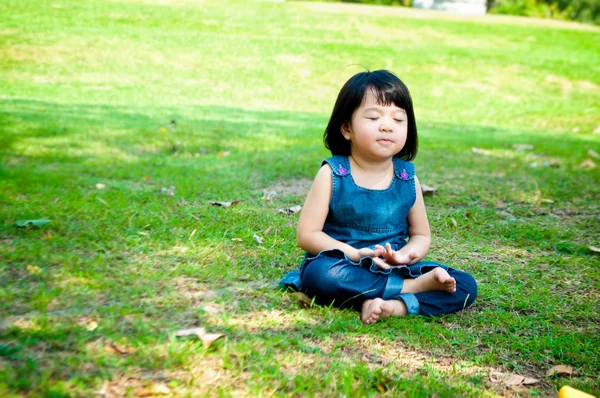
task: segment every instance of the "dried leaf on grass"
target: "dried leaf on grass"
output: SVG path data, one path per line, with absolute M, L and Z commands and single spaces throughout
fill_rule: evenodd
M 239 238 L 231 238 L 232 241 L 241 242 L 243 242 L 243 239 Z
M 587 158 L 589 159 L 585 159 L 580 165 L 581 168 L 589 168 L 587 169 L 595 168 L 596 166 L 595 162 L 591 159 Z
M 162 195 L 163 194 L 170 196 L 174 196 L 175 194 L 175 187 L 171 185 L 169 188 L 163 187 L 162 186 L 159 191 Z
M 565 376 L 573 374 L 573 367 L 569 365 L 555 365 L 546 372 L 547 377 L 556 376 Z
M 231 202 L 215 201 L 211 201 L 210 204 L 223 207 L 232 207 L 237 206 L 240 202 L 240 200 L 236 200 Z
M 205 329 L 201 327 L 196 328 L 182 329 L 174 333 L 176 337 L 180 338 L 184 337 L 197 336 L 202 342 L 204 347 L 208 348 L 217 340 L 225 336 L 224 334 L 216 333 L 206 333 Z
M 19 227 L 23 228 L 31 225 L 32 226 L 40 227 L 49 223 L 52 220 L 46 219 L 42 219 L 24 220 L 20 219 L 22 220 L 17 220 L 16 225 Z
M 267 235 L 273 228 L 272 226 L 269 226 L 266 230 L 262 232 L 263 235 Z
M 456 227 L 458 226 L 458 225 L 456 220 L 452 217 L 451 216 L 451 221 L 455 228 Z
M 125 355 L 130 354 L 135 352 L 135 348 L 122 344 L 119 345 L 115 343 L 112 342 L 105 345 L 104 347 L 104 351 L 119 355 Z
M 229 151 L 219 151 L 218 156 L 219 158 L 223 158 L 230 155 L 231 152 Z
M 295 292 L 291 294 L 297 301 L 300 305 L 304 307 L 308 307 L 312 306 L 312 299 L 305 294 L 301 292 Z
M 598 153 L 591 149 L 590 148 L 587 152 L 589 156 L 594 157 L 592 158 L 600 159 L 600 155 Z
M 488 156 L 492 154 L 493 153 L 489 150 L 478 148 L 473 147 L 472 149 L 471 147 L 471 152 L 477 154 Z
M 273 191 L 267 192 L 267 190 L 263 190 L 263 195 L 262 200 L 270 201 L 270 200 L 274 199 L 277 194 L 275 191 Z
M 259 245 L 262 244 L 263 240 L 264 239 L 256 234 L 253 234 L 253 237 L 254 239 Z
M 596 247 L 590 245 L 589 247 L 588 245 L 588 249 L 593 252 L 598 253 L 600 253 L 600 248 Z
M 98 184 L 95 184 L 96 189 L 99 189 L 100 190 L 105 188 L 105 184 L 101 183 L 96 183 Z
M 432 187 L 430 187 L 424 184 L 421 184 L 421 190 L 423 195 L 426 196 L 433 196 L 437 191 L 437 189 Z
M 280 210 L 277 212 L 284 214 L 294 214 L 300 212 L 303 206 L 297 205 L 289 208 L 278 209 Z
M 506 373 L 498 372 L 491 372 L 490 375 L 490 381 L 497 383 L 501 383 L 507 386 L 531 385 L 539 382 L 539 380 L 534 378 L 527 377 L 515 374 Z
M 540 163 L 536 162 L 532 162 L 529 166 L 532 168 L 536 168 L 541 167 L 546 168 L 550 167 L 555 168 L 560 168 L 560 163 L 557 161 L 545 161 Z

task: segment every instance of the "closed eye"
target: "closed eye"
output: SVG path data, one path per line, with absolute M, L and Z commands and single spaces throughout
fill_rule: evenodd
M 401 119 L 393 119 L 397 122 L 402 122 L 405 120 Z

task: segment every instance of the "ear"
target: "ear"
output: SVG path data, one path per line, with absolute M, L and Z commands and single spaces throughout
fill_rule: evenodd
M 346 140 L 350 140 L 350 136 L 351 138 L 349 123 L 347 122 L 343 122 L 340 128 L 341 133 L 344 137 Z

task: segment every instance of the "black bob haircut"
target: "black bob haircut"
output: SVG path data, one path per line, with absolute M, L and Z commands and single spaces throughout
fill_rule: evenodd
M 324 134 L 324 146 L 331 151 L 332 155 L 350 156 L 351 152 L 350 141 L 346 140 L 341 132 L 342 126 L 347 123 L 351 123 L 352 115 L 364 100 L 366 93 L 370 90 L 374 93 L 379 104 L 385 106 L 393 104 L 406 111 L 408 125 L 406 142 L 401 151 L 393 156 L 409 161 L 414 159 L 417 153 L 418 146 L 417 129 L 412 101 L 408 88 L 398 77 L 388 70 L 379 70 L 358 73 L 350 78 L 342 88 L 338 96 Z

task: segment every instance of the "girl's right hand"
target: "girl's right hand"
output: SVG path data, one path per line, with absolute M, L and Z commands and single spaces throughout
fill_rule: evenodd
M 376 258 L 385 255 L 385 248 L 384 248 L 380 246 L 374 249 L 368 248 L 362 248 L 358 250 L 357 249 L 358 257 L 355 262 L 361 261 L 359 260 L 365 257 L 367 257 Z

